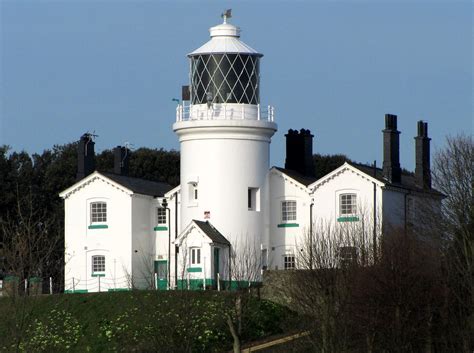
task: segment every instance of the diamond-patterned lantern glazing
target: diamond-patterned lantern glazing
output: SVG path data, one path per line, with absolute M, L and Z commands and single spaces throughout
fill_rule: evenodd
M 224 103 L 259 104 L 260 100 L 259 93 L 259 55 L 253 55 L 245 53 L 219 53 L 214 54 L 202 54 L 191 57 L 191 104 Z

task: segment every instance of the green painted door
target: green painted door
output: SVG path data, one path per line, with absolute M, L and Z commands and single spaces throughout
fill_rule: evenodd
M 220 271 L 220 253 L 219 248 L 214 248 L 214 277 L 214 282 L 217 288 L 218 275 L 217 277 L 218 272 L 221 276 Z
M 154 262 L 155 273 L 157 273 L 157 288 L 160 290 L 166 290 L 167 288 L 168 268 L 167 264 L 168 264 L 167 260 L 159 260 Z

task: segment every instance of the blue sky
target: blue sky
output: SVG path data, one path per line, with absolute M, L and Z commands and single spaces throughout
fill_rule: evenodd
M 472 3 L 468 1 L 431 2 L 395 1 L 254 1 L 239 2 L 217 1 L 40 1 L 0 0 L 0 104 L 0 144 L 9 144 L 13 149 L 39 153 L 55 144 L 71 143 L 87 130 L 99 134 L 95 144 L 98 151 L 128 142 L 137 147 L 180 148 L 171 126 L 175 119 L 175 103 L 170 99 L 180 96 L 181 85 L 188 84 L 188 63 L 186 55 L 209 39 L 208 28 L 221 22 L 220 14 L 226 8 L 234 9 L 231 22 L 241 27 L 243 41 L 264 54 L 261 64 L 261 103 L 274 105 L 279 130 L 272 140 L 272 165 L 284 165 L 284 134 L 290 128 L 308 128 L 315 134 L 314 152 L 329 154 L 342 153 L 359 162 L 382 162 L 382 133 L 385 113 L 398 114 L 401 133 L 401 164 L 408 169 L 414 169 L 414 138 L 417 120 L 428 120 L 433 149 L 442 147 L 446 135 L 473 131 Z

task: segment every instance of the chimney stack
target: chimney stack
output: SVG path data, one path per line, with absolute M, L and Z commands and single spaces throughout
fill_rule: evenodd
M 397 115 L 387 114 L 385 116 L 385 128 L 386 129 L 382 130 L 383 134 L 383 153 L 384 157 L 383 162 L 383 175 L 385 179 L 392 183 L 401 183 L 401 173 L 399 153 L 399 135 L 400 133 L 397 129 Z
M 117 174 L 121 175 L 128 176 L 129 170 L 129 156 L 130 152 L 127 147 L 118 146 L 114 148 L 114 173 Z
M 417 126 L 417 135 L 415 138 L 415 150 L 416 158 L 415 177 L 415 181 L 417 186 L 423 189 L 431 189 L 431 182 L 430 159 L 430 140 L 431 140 L 428 136 L 428 123 L 422 121 L 418 121 Z
M 285 168 L 287 169 L 294 170 L 305 176 L 313 176 L 315 175 L 313 160 L 313 139 L 314 135 L 311 134 L 310 130 L 301 129 L 300 132 L 290 129 L 286 135 L 286 153 Z
M 76 177 L 77 181 L 81 180 L 89 175 L 94 172 L 95 168 L 95 157 L 93 136 L 89 133 L 84 133 L 81 137 L 79 141 L 78 148 L 78 158 L 77 175 Z

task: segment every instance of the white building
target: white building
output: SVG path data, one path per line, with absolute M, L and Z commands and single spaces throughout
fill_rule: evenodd
M 387 227 L 407 227 L 416 207 L 416 200 L 429 200 L 438 206 L 441 195 L 431 188 L 429 164 L 429 141 L 426 123 L 419 122 L 416 140 L 417 164 L 415 175 L 402 173 L 399 162 L 397 116 L 385 115 L 383 170 L 347 163 L 318 180 L 314 177 L 312 135 L 308 130 L 288 131 L 285 168 L 270 167 L 270 141 L 277 129 L 272 107 L 261 108 L 259 62 L 263 55 L 240 41 L 240 28 L 228 23 L 225 15 L 224 22 L 210 29 L 211 40 L 188 55 L 190 62 L 190 87 L 183 87 L 183 100 L 177 108 L 177 116 L 172 128 L 179 138 L 181 158 L 180 185 L 176 187 L 126 176 L 129 151 L 121 147 L 115 150 L 115 174 L 93 172 L 93 142 L 90 136 L 84 134 L 79 145 L 78 182 L 60 194 L 65 201 L 65 231 L 66 253 L 65 285 L 67 291 L 98 291 L 136 288 L 194 288 L 245 285 L 260 281 L 263 269 L 313 268 L 313 261 L 307 262 L 308 241 L 312 242 L 325 229 L 334 229 L 339 235 L 342 229 L 363 228 L 363 244 L 374 244 Z M 354 260 L 360 252 L 360 242 L 343 241 L 334 252 L 340 260 Z

